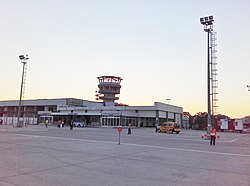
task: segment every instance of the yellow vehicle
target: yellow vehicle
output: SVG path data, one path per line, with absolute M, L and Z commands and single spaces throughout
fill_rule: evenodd
M 181 132 L 180 125 L 178 123 L 172 122 L 166 122 L 162 124 L 161 124 L 159 132 L 165 133 L 168 132 L 174 133 L 175 131 L 177 135 L 178 133 L 179 135 L 180 130 Z

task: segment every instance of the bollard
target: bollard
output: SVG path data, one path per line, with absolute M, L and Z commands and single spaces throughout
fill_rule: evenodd
M 120 135 L 122 131 L 122 126 L 118 126 L 117 131 L 118 129 L 119 136 L 118 141 L 118 145 L 120 145 Z

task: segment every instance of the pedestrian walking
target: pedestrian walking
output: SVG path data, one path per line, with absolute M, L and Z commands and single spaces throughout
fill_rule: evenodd
M 131 135 L 131 131 L 132 125 L 130 124 L 128 124 L 128 133 L 126 134 Z
M 1 127 L 3 123 L 3 119 L 1 118 L 0 118 L 0 123 Z
M 216 130 L 213 126 L 210 131 L 210 145 L 215 145 L 216 134 Z

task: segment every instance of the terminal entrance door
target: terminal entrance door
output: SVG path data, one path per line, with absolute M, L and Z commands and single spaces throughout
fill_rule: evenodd
M 40 116 L 40 121 L 38 122 L 45 123 L 46 118 L 48 121 L 48 123 L 53 123 L 53 116 L 48 116 L 44 115 L 46 116 Z
M 102 116 L 101 119 L 101 126 L 119 126 L 120 124 L 120 116 Z

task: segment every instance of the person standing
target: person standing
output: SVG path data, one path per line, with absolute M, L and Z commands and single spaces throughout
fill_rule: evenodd
M 45 121 L 45 123 L 46 129 L 48 126 L 48 122 L 49 122 L 47 118 Z
M 1 127 L 3 123 L 3 119 L 1 118 L 0 118 L 0 123 Z
M 73 125 L 74 127 L 73 121 L 72 119 L 70 122 L 70 130 L 73 130 Z
M 70 121 L 69 126 L 70 124 L 70 130 L 73 130 L 74 124 L 74 120 L 75 118 L 73 116 L 73 110 L 71 110 Z
M 155 132 L 159 132 L 160 131 L 160 127 L 157 123 L 155 126 Z
M 129 122 L 128 129 L 128 133 L 126 134 L 131 135 L 131 128 L 132 126 Z
M 211 144 L 215 145 L 216 134 L 216 130 L 213 126 L 210 130 L 210 145 L 213 145 Z
M 57 127 L 60 128 L 61 126 L 62 120 L 61 119 L 57 121 Z

